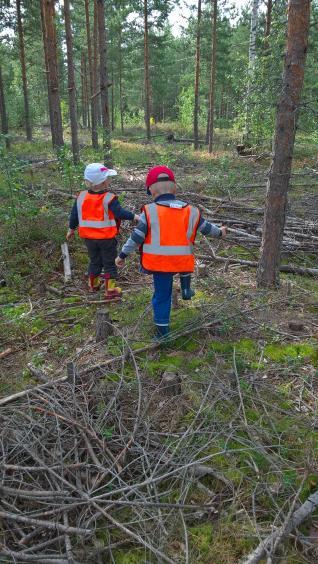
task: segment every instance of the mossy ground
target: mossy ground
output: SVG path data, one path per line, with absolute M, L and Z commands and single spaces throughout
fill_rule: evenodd
M 196 298 L 190 303 L 178 301 L 178 307 L 172 310 L 171 327 L 178 338 L 161 349 L 138 354 L 137 359 L 141 377 L 156 386 L 165 370 L 177 371 L 182 378 L 185 400 L 174 418 L 174 429 L 183 429 L 196 418 L 202 402 L 202 386 L 212 381 L 216 400 L 202 410 L 208 423 L 197 440 L 202 442 L 202 455 L 215 470 L 221 473 L 235 491 L 235 497 L 213 476 L 204 477 L 203 483 L 216 493 L 216 512 L 212 521 L 209 516 L 200 523 L 188 525 L 188 540 L 191 562 L 235 564 L 259 542 L 252 509 L 252 498 L 266 532 L 280 507 L 293 498 L 302 483 L 300 499 L 304 500 L 318 485 L 317 462 L 318 434 L 316 430 L 318 377 L 317 310 L 318 282 L 314 279 L 283 274 L 280 292 L 260 292 L 255 285 L 255 272 L 237 267 L 225 270 L 222 265 L 209 267 L 209 277 L 195 280 Z M 74 276 L 72 284 L 64 290 L 60 245 L 64 239 L 71 200 L 54 193 L 54 189 L 76 192 L 81 186 L 81 167 L 74 168 L 66 155 L 58 162 L 30 174 L 15 157 L 9 157 L 15 168 L 10 178 L 3 168 L 0 177 L 1 221 L 0 234 L 3 239 L 1 273 L 7 284 L 0 288 L 1 350 L 11 347 L 14 352 L 1 360 L 1 396 L 24 388 L 34 382 L 26 367 L 28 362 L 41 367 L 51 375 L 60 373 L 71 358 L 84 365 L 122 354 L 124 338 L 135 351 L 152 343 L 153 328 L 150 302 L 152 291 L 150 279 L 139 274 L 137 256 L 128 265 L 120 276 L 125 298 L 122 303 L 108 306 L 111 318 L 119 331 L 107 344 L 96 347 L 94 340 L 96 305 L 87 300 L 85 283 L 86 253 L 79 239 L 70 245 Z M 195 152 L 189 147 L 178 148 L 162 143 L 148 145 L 133 141 L 134 131 L 129 142 L 119 138 L 114 141 L 113 159 L 121 174 L 114 185 L 125 188 L 124 205 L 136 210 L 144 200 L 143 184 L 144 174 L 149 165 L 163 162 L 176 170 L 178 181 L 184 191 L 212 196 L 229 195 L 249 201 L 249 205 L 262 206 L 264 199 L 264 188 L 245 190 L 244 185 L 255 184 L 265 175 L 268 163 L 238 160 L 228 148 L 220 147 L 212 157 L 203 151 Z M 49 143 L 43 137 L 33 144 L 19 143 L 13 145 L 14 156 L 26 159 L 36 156 L 45 159 L 54 156 Z M 114 550 L 115 563 L 121 564 L 151 561 L 140 547 Z M 184 542 L 182 528 L 178 526 L 173 532 L 169 555 L 184 560 Z M 251 259 L 251 250 L 229 243 L 220 245 L 219 254 Z M 304 154 L 299 147 L 296 152 L 295 170 L 300 170 L 317 157 L 312 150 Z M 301 550 L 287 544 L 284 549 L 284 562 L 302 562 Z M 134 383 L 136 375 L 131 358 L 126 364 L 123 373 L 125 380 Z M 81 161 L 101 160 L 102 154 L 84 147 Z M 305 327 L 298 335 L 289 329 L 289 320 L 301 320 Z M 114 369 L 105 372 L 105 382 L 117 382 L 122 374 Z M 187 501 L 208 500 L 194 485 Z M 291 192 L 292 205 L 306 191 L 298 187 Z M 313 257 L 294 256 L 292 261 L 313 264 Z M 61 296 L 40 287 L 43 282 L 61 291 Z M 124 224 L 119 244 L 125 239 L 131 227 Z M 128 193 L 134 183 L 142 189 L 140 193 Z M 192 328 L 193 332 L 186 336 L 177 336 L 183 330 Z M 207 447 L 206 440 L 212 428 L 215 434 Z M 203 240 L 197 252 L 207 251 Z

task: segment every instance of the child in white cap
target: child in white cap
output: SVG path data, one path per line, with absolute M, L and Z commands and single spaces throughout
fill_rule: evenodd
M 79 227 L 79 236 L 84 239 L 90 260 L 88 270 L 88 281 L 89 291 L 96 291 L 101 287 L 100 274 L 104 271 L 102 276 L 105 280 L 105 299 L 110 300 L 121 298 L 121 289 L 116 287 L 117 269 L 115 262 L 117 254 L 117 237 L 121 220 L 139 221 L 139 216 L 121 207 L 116 195 L 108 190 L 111 177 L 116 176 L 117 172 L 100 163 L 93 163 L 86 166 L 84 174 L 87 190 L 80 192 L 70 214 L 69 227 L 66 238 L 70 240 L 74 235 L 76 228 Z

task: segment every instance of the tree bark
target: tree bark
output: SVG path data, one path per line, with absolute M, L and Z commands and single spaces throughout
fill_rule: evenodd
M 200 71 L 200 56 L 201 34 L 201 18 L 202 14 L 201 5 L 201 0 L 198 0 L 197 19 L 197 25 L 196 48 L 196 53 L 195 57 L 196 65 L 195 76 L 194 99 L 194 119 L 193 123 L 194 133 L 194 148 L 198 150 L 199 144 L 199 93 Z
M 277 111 L 273 157 L 268 182 L 261 251 L 257 274 L 257 282 L 259 287 L 279 287 L 279 272 L 281 257 L 281 249 L 284 229 L 288 190 L 293 154 L 298 110 L 304 78 L 304 71 L 308 42 L 310 10 L 310 0 L 289 0 L 288 14 L 287 48 L 283 78 L 282 92 Z
M 267 0 L 267 7 L 266 18 L 265 31 L 265 35 L 264 48 L 265 52 L 268 52 L 269 48 L 269 44 L 268 39 L 270 35 L 271 30 L 272 12 L 272 0 Z
M 1 127 L 1 133 L 5 136 L 5 140 L 6 148 L 10 150 L 10 141 L 8 135 L 9 130 L 8 129 L 8 121 L 7 117 L 5 100 L 4 93 L 2 74 L 1 65 L 0 67 L 0 105 Z
M 105 17 L 105 9 L 104 0 L 96 0 L 97 7 L 98 27 L 99 48 L 100 62 L 100 85 L 101 105 L 101 109 L 103 132 L 103 139 L 104 161 L 110 164 L 110 153 L 111 149 L 110 130 L 110 117 L 109 112 L 108 89 L 107 55 L 106 40 Z
M 111 120 L 111 130 L 114 131 L 115 127 L 115 110 L 114 91 L 114 75 L 113 70 L 112 68 L 111 77 Z
M 65 27 L 67 51 L 68 81 L 69 103 L 69 112 L 71 125 L 71 129 L 72 151 L 74 164 L 79 163 L 79 146 L 78 137 L 77 114 L 76 95 L 75 76 L 73 56 L 73 46 L 72 33 L 70 9 L 70 5 L 69 0 L 64 0 L 64 9 Z
M 19 41 L 20 60 L 21 66 L 21 70 L 23 90 L 24 104 L 24 114 L 25 120 L 26 136 L 28 141 L 32 141 L 32 132 L 30 112 L 29 107 L 28 88 L 27 84 L 26 67 L 25 53 L 24 36 L 22 20 L 21 13 L 21 0 L 16 0 L 17 18 Z
M 94 46 L 93 53 L 94 51 L 93 60 L 93 98 L 95 102 L 96 120 L 96 131 L 98 134 L 98 128 L 101 124 L 101 120 L 100 89 L 99 61 L 98 31 L 98 19 L 97 4 L 97 0 L 94 0 L 94 23 L 93 30 Z
M 48 103 L 49 121 L 51 125 L 53 123 L 52 110 L 52 106 L 50 94 L 49 75 L 48 66 L 48 62 L 47 45 L 45 35 L 45 23 L 44 8 L 44 4 L 42 0 L 40 2 L 41 22 L 42 32 L 43 46 L 45 66 L 46 83 L 47 83 L 48 96 L 47 101 Z M 55 131 L 51 127 L 53 147 L 55 145 Z
M 88 121 L 87 118 L 87 100 L 85 84 L 85 76 L 84 78 L 85 70 L 85 56 L 84 51 L 82 51 L 81 58 L 81 81 L 82 97 L 81 95 L 82 101 L 82 123 L 84 128 L 87 128 Z
M 210 79 L 209 102 L 208 129 L 208 137 L 209 153 L 212 153 L 213 146 L 214 128 L 214 116 L 215 94 L 216 70 L 216 56 L 217 34 L 217 0 L 211 0 L 211 6 L 213 11 L 211 15 L 212 30 L 211 49 L 211 64 Z
M 121 131 L 123 134 L 124 130 L 124 118 L 123 97 L 122 76 L 123 65 L 122 64 L 122 29 L 120 30 L 119 41 L 119 97 L 120 111 Z
M 43 8 L 43 20 L 44 26 L 43 33 L 43 37 L 45 44 L 45 48 L 47 64 L 48 82 L 48 94 L 50 102 L 50 115 L 52 138 L 52 142 L 55 149 L 64 145 L 63 136 L 63 132 L 61 111 L 59 89 L 58 65 L 57 60 L 56 28 L 55 27 L 55 0 L 41 0 L 41 4 Z
M 95 48 L 94 51 L 94 59 L 93 61 L 92 46 L 90 24 L 89 4 L 89 0 L 85 0 L 86 29 L 87 39 L 88 63 L 90 81 L 89 79 L 90 87 L 89 89 L 90 93 L 91 115 L 92 137 L 92 144 L 93 148 L 98 149 L 98 140 L 97 117 L 97 105 L 98 101 L 96 97 L 93 97 L 94 92 L 97 91 L 97 64 L 95 64 Z M 94 34 L 95 32 L 95 9 L 94 7 Z M 97 42 L 97 37 L 93 40 Z
M 148 141 L 149 141 L 151 137 L 150 118 L 150 89 L 149 66 L 149 52 L 148 29 L 148 1 L 144 0 L 144 75 L 145 97 L 145 115 L 146 133 Z
M 250 120 L 249 116 L 250 112 L 250 104 L 251 90 L 253 75 L 255 67 L 256 53 L 256 46 L 257 28 L 258 18 L 259 0 L 253 0 L 252 10 L 250 31 L 249 48 L 249 59 L 248 66 L 247 87 L 246 97 L 245 116 L 245 121 L 244 140 L 248 141 L 250 134 Z

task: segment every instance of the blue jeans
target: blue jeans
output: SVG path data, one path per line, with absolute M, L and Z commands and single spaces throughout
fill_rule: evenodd
M 152 299 L 152 303 L 154 315 L 154 321 L 156 325 L 169 325 L 171 307 L 171 303 L 173 282 L 173 274 L 171 273 L 158 272 L 153 274 L 154 293 Z

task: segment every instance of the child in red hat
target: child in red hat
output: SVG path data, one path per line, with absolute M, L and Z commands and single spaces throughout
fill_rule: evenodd
M 156 166 L 149 171 L 146 180 L 147 194 L 152 196 L 155 201 L 144 206 L 139 222 L 131 236 L 125 244 L 115 262 L 117 266 L 123 266 L 127 256 L 140 247 L 142 271 L 153 275 L 154 291 L 152 302 L 154 314 L 154 319 L 158 338 L 167 338 L 169 334 L 169 327 L 173 278 L 174 274 L 180 273 L 181 290 L 182 298 L 189 301 L 195 293 L 191 288 L 191 274 L 194 270 L 194 243 L 198 230 L 204 235 L 215 237 L 224 237 L 226 233 L 226 227 L 220 228 L 204 219 L 197 208 L 176 198 L 176 186 L 174 174 L 167 166 Z

